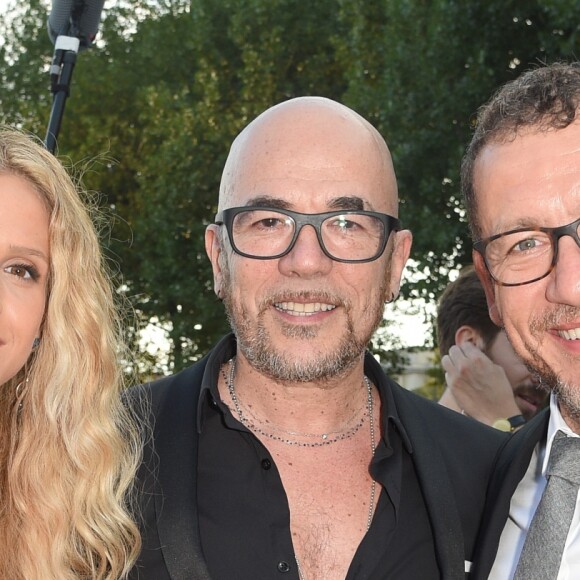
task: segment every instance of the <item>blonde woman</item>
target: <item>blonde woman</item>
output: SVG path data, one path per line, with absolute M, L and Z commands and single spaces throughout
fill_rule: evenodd
M 116 579 L 125 577 L 140 548 L 139 533 L 129 514 L 128 497 L 139 456 L 138 434 L 121 401 L 122 375 L 117 361 L 122 350 L 111 286 L 106 274 L 95 229 L 75 186 L 59 162 L 35 140 L 12 129 L 0 129 L 0 578 L 14 580 Z

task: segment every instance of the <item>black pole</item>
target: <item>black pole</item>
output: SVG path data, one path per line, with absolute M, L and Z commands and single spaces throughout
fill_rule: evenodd
M 51 91 L 53 94 L 53 103 L 47 132 L 45 140 L 45 146 L 51 153 L 55 152 L 57 139 L 60 129 L 66 101 L 70 93 L 70 85 L 79 47 L 79 39 L 74 37 L 60 36 L 56 39 L 55 47 L 55 51 L 51 68 Z

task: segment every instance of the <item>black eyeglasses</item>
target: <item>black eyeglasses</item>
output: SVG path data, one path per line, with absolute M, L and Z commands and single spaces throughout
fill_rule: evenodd
M 580 218 L 570 224 L 554 228 L 546 227 L 514 229 L 476 242 L 473 246 L 483 257 L 487 268 L 493 279 L 499 284 L 505 286 L 515 286 L 527 284 L 537 281 L 547 276 L 557 263 L 559 240 L 565 236 L 571 236 L 580 248 Z
M 292 251 L 302 227 L 309 225 L 315 229 L 319 243 L 325 255 L 336 261 L 350 263 L 369 262 L 377 259 L 383 252 L 391 232 L 402 230 L 401 221 L 389 215 L 375 212 L 354 210 L 344 210 L 312 214 L 305 214 L 282 209 L 265 207 L 236 207 L 221 211 L 215 217 L 216 225 L 225 225 L 233 250 L 241 256 L 263 260 L 280 258 Z

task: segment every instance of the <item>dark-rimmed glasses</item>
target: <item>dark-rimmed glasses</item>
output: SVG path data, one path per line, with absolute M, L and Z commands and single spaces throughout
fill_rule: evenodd
M 306 214 L 278 208 L 260 207 L 236 207 L 223 210 L 215 216 L 215 224 L 225 225 L 232 247 L 236 253 L 245 257 L 264 260 L 281 258 L 290 252 L 294 246 L 302 228 L 307 225 L 314 227 L 321 248 L 325 255 L 336 261 L 350 263 L 369 262 L 377 259 L 383 252 L 391 232 L 402 230 L 401 222 L 396 218 L 389 215 L 375 212 L 358 210 L 343 210 L 312 214 Z
M 483 239 L 473 244 L 474 249 L 482 255 L 486 266 L 493 279 L 499 284 L 505 286 L 515 286 L 527 284 L 537 281 L 547 276 L 557 263 L 559 240 L 564 236 L 571 236 L 580 249 L 580 218 L 570 224 L 558 227 L 519 228 Z

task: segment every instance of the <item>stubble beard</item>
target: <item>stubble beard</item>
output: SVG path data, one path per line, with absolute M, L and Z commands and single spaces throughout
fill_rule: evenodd
M 292 352 L 277 348 L 265 325 L 265 315 L 274 303 L 282 300 L 273 296 L 263 299 L 260 305 L 257 319 L 253 320 L 247 311 L 233 300 L 229 271 L 227 267 L 222 269 L 223 275 L 223 300 L 229 322 L 236 337 L 238 347 L 253 368 L 272 379 L 283 382 L 306 382 L 326 380 L 344 375 L 359 361 L 364 352 L 371 337 L 382 321 L 383 315 L 383 304 L 387 289 L 386 276 L 379 290 L 383 299 L 374 304 L 367 303 L 365 311 L 365 321 L 370 321 L 367 331 L 356 331 L 350 304 L 328 294 L 325 300 L 322 295 L 317 294 L 317 301 L 333 303 L 339 302 L 346 314 L 346 329 L 338 344 L 331 350 L 325 352 L 318 349 L 316 342 L 320 328 L 315 326 L 284 323 L 280 325 L 281 332 L 286 337 L 307 342 L 312 355 L 302 358 L 292 356 Z M 285 293 L 284 300 L 288 301 L 289 297 Z M 300 297 L 298 292 L 294 298 Z M 359 320 L 359 325 L 365 323 Z
M 557 396 L 559 405 L 566 415 L 575 423 L 576 429 L 580 428 L 580 383 L 565 380 L 551 367 L 546 359 L 541 354 L 541 343 L 539 339 L 535 343 L 524 341 L 527 354 L 523 357 L 526 365 L 539 382 L 540 386 L 548 392 L 552 392 Z M 533 336 L 539 337 L 548 330 L 567 320 L 578 319 L 578 308 L 562 305 L 553 311 L 533 318 L 530 322 L 530 330 Z M 578 364 L 577 357 L 570 355 L 570 362 Z M 571 363 L 570 368 L 574 368 Z
M 554 393 L 557 397 L 559 405 L 564 412 L 574 423 L 577 429 L 580 425 L 580 386 L 564 380 L 554 372 L 540 356 L 538 350 L 532 348 L 530 352 L 533 358 L 525 360 L 526 365 L 542 389 L 549 393 Z

